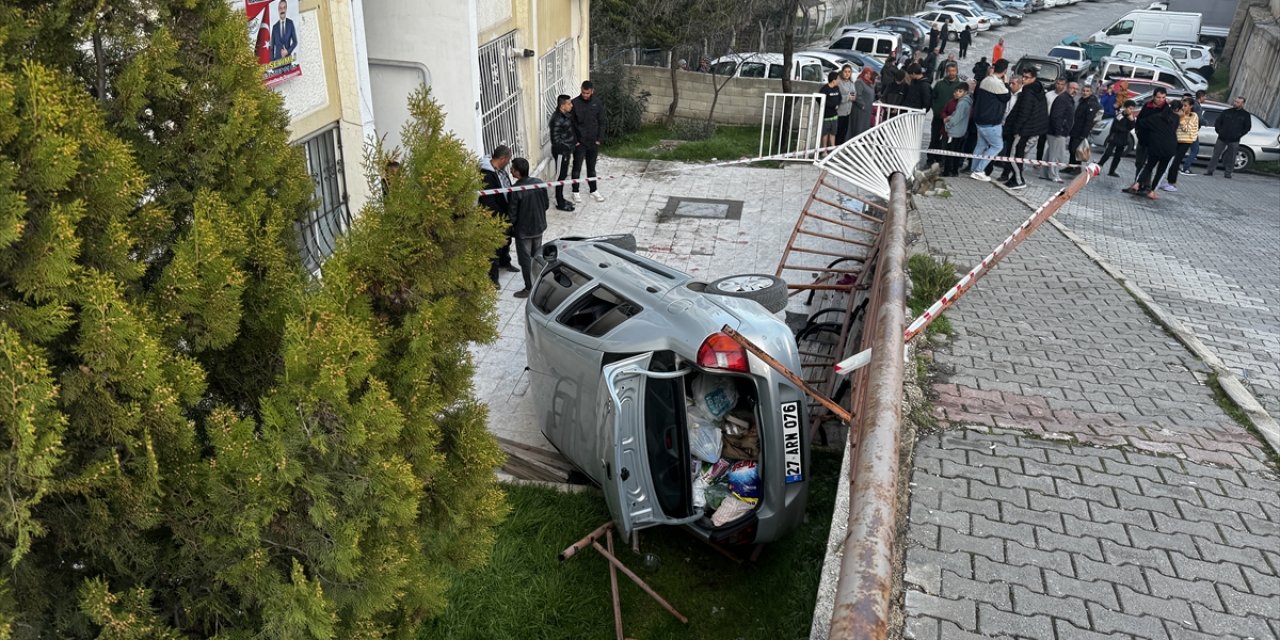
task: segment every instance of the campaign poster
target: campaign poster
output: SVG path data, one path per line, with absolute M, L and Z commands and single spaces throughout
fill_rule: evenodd
M 302 75 L 302 69 L 298 61 L 298 49 L 301 44 L 298 39 L 299 13 L 296 0 L 243 0 L 248 21 L 250 41 L 254 47 L 255 55 L 263 70 L 265 85 L 272 86 Z

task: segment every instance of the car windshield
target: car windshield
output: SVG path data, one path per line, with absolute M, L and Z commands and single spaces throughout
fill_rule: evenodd
M 732 76 L 737 66 L 735 62 L 731 61 L 723 61 L 712 65 L 711 70 L 713 74 L 724 76 Z
M 1081 52 L 1072 49 L 1060 47 L 1055 47 L 1049 51 L 1049 57 L 1058 57 L 1066 59 L 1078 60 L 1082 58 Z

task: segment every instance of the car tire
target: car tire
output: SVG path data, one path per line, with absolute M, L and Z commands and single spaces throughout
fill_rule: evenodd
M 1237 171 L 1241 172 L 1249 170 L 1254 162 L 1255 158 L 1252 150 L 1242 146 L 1238 149 L 1233 171 Z
M 788 289 L 785 281 L 773 275 L 767 274 L 742 274 L 719 279 L 706 286 L 705 293 L 752 300 L 760 304 L 772 314 L 786 309 L 788 301 Z
M 608 235 L 592 236 L 588 237 L 574 236 L 561 238 L 562 240 L 573 241 L 584 241 L 599 242 L 611 245 L 628 251 L 635 252 L 637 248 L 637 242 L 633 234 L 610 234 Z

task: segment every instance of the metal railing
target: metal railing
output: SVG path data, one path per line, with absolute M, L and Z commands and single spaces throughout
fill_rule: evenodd
M 873 106 L 881 117 L 876 125 L 847 141 L 814 164 L 884 199 L 889 199 L 889 184 L 885 177 L 895 172 L 900 172 L 909 176 L 920 160 L 920 153 L 929 117 L 925 111 L 876 102 Z
M 897 506 L 904 370 L 905 372 L 903 328 L 906 324 L 905 238 L 907 201 L 906 177 L 899 171 L 889 177 L 889 210 L 879 240 L 879 251 L 869 309 L 862 331 L 862 349 L 872 349 L 871 364 L 853 373 L 853 412 L 856 424 L 850 432 L 850 493 L 848 522 L 829 634 L 829 638 L 868 640 L 882 640 L 888 631 L 893 583 L 893 557 L 897 534 Z
M 759 157 L 795 153 L 787 160 L 813 162 L 820 147 L 824 98 L 823 94 L 797 94 L 765 93 L 762 113 Z

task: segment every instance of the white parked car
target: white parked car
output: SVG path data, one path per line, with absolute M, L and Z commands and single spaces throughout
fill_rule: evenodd
M 1074 46 L 1060 45 L 1052 48 L 1048 53 L 1048 57 L 1062 59 L 1069 79 L 1079 79 L 1088 73 L 1092 68 L 1092 62 L 1083 48 Z
M 717 58 L 711 62 L 712 72 L 720 76 L 732 76 L 742 78 L 771 79 L 781 79 L 783 75 L 783 54 L 777 53 L 747 53 L 731 54 Z M 822 60 L 812 57 L 798 54 L 793 56 L 790 76 L 792 80 L 819 82 L 826 82 L 827 69 Z
M 1169 54 L 1158 49 L 1132 45 L 1116 45 L 1103 61 L 1103 65 L 1112 62 L 1129 62 L 1156 67 L 1180 77 L 1182 82 L 1190 91 L 1208 90 L 1208 82 L 1204 77 L 1196 73 L 1184 70 Z M 1163 78 L 1155 78 L 1176 86 L 1180 83 Z
M 1211 78 L 1214 72 L 1215 59 L 1211 47 L 1197 43 L 1166 42 L 1159 45 L 1154 49 L 1167 53 L 1184 71 L 1193 72 L 1207 79 Z
M 989 19 L 984 23 L 961 14 L 952 10 L 936 9 L 916 13 L 914 16 L 930 24 L 948 24 L 949 33 L 949 39 L 954 40 L 958 38 L 958 34 L 967 24 L 972 31 L 983 31 L 991 29 Z

